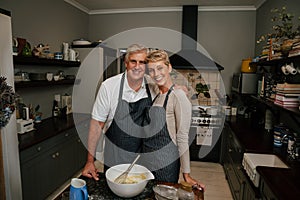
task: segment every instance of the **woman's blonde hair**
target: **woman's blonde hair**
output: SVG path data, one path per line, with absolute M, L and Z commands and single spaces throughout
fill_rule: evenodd
M 151 50 L 146 59 L 147 63 L 150 62 L 154 62 L 163 61 L 165 65 L 169 66 L 170 62 L 169 57 L 166 51 L 162 50 L 153 50 L 152 52 Z

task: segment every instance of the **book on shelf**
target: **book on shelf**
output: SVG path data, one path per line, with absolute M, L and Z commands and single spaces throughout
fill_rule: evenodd
M 295 91 L 295 90 L 300 92 L 300 84 L 294 84 L 285 83 L 281 84 L 277 84 L 276 87 L 277 92 L 279 89 L 279 91 L 281 90 L 285 91 L 287 90 L 291 91 Z
M 299 100 L 300 94 L 292 94 L 292 95 L 290 94 L 276 93 L 275 98 L 275 100 L 284 101 L 290 102 L 291 101 L 295 101 L 299 102 Z
M 276 100 L 275 99 L 274 104 L 284 107 L 288 108 L 289 106 L 289 108 L 298 107 L 299 105 L 299 101 L 295 102 L 288 102 Z

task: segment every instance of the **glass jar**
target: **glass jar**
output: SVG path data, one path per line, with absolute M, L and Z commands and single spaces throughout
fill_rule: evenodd
M 194 200 L 194 194 L 192 190 L 192 185 L 191 185 L 188 183 L 183 181 L 181 182 L 180 183 L 180 187 L 178 189 L 178 194 L 179 200 Z

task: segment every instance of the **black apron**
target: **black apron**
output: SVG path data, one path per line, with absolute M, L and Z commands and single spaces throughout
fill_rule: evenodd
M 142 150 L 143 154 L 142 160 L 142 164 L 146 166 L 154 175 L 156 180 L 161 181 L 167 182 L 178 183 L 180 167 L 180 164 L 178 148 L 173 142 L 170 136 L 167 128 L 166 115 L 166 106 L 168 101 L 169 95 L 173 89 L 173 85 L 169 90 L 167 94 L 164 102 L 163 107 L 156 106 L 152 106 L 148 111 L 148 117 L 146 118 L 146 122 L 145 131 L 146 135 L 143 142 L 143 146 Z M 158 96 L 153 100 L 154 103 Z
M 105 138 L 104 159 L 105 170 L 109 169 L 108 168 L 118 164 L 130 163 L 134 160 L 136 156 L 141 150 L 143 133 L 143 129 L 142 127 L 146 113 L 144 108 L 151 106 L 152 101 L 150 91 L 145 78 L 144 80 L 148 97 L 140 100 L 136 102 L 130 103 L 122 99 L 124 83 L 125 73 L 124 73 L 121 80 L 119 95 L 118 99 L 118 103 L 114 117 L 112 122 L 105 134 Z

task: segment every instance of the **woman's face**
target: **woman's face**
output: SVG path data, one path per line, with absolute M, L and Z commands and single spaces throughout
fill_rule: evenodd
M 158 61 L 156 62 L 149 62 L 148 65 L 149 74 L 158 86 L 163 86 L 169 88 L 172 84 L 171 78 L 169 73 L 170 73 L 172 69 L 171 65 L 169 65 L 169 66 L 164 63 L 164 61 Z

